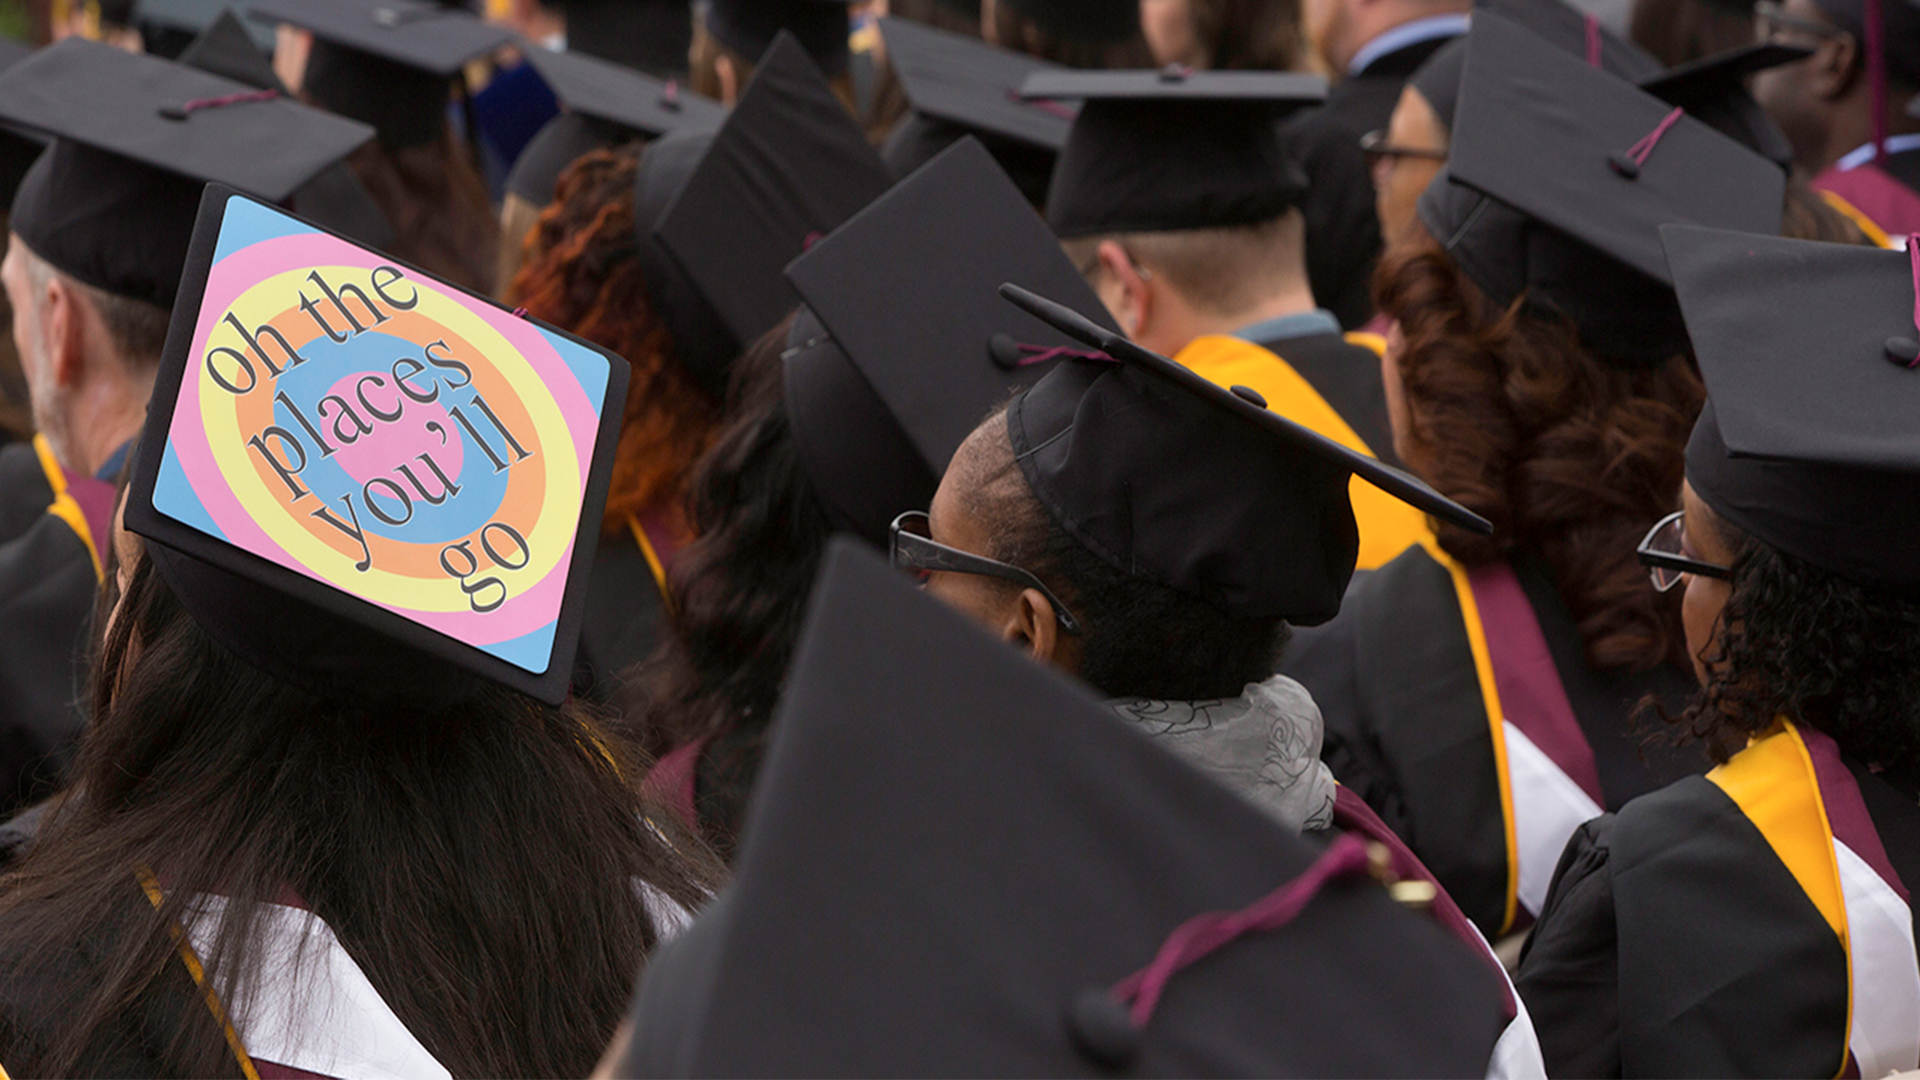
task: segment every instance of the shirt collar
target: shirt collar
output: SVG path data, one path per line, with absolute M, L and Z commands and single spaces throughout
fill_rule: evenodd
M 1410 46 L 1435 39 L 1455 37 L 1468 31 L 1470 16 L 1464 12 L 1417 19 L 1392 28 L 1375 37 L 1359 49 L 1349 63 L 1347 73 L 1349 77 L 1359 75 L 1369 66 L 1383 56 Z
M 1316 309 L 1311 311 L 1294 313 L 1264 320 L 1242 328 L 1234 332 L 1233 336 L 1257 344 L 1261 344 L 1322 334 L 1340 334 L 1341 328 L 1336 316 L 1324 309 Z
M 1834 165 L 1835 170 L 1844 172 L 1852 170 L 1873 160 L 1874 154 L 1874 144 L 1870 142 L 1859 147 L 1840 158 Z M 1920 148 L 1920 133 L 1910 133 L 1890 136 L 1885 140 L 1885 148 L 1888 155 L 1901 153 Z

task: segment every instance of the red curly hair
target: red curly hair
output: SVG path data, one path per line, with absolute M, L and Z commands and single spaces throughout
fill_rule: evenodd
M 636 254 L 634 195 L 640 149 L 594 150 L 569 167 L 558 182 L 555 201 L 544 210 L 524 241 L 523 264 L 509 291 L 510 302 L 525 307 L 530 314 L 627 358 L 632 368 L 603 526 L 608 535 L 625 531 L 629 517 L 666 506 L 678 510 L 692 465 L 708 446 L 719 420 L 720 406 L 677 359 L 666 323 L 654 317 Z
M 1494 304 L 1462 274 L 1430 236 L 1420 232 L 1384 256 L 1374 281 L 1379 309 L 1398 322 L 1405 344 L 1397 357 L 1419 472 L 1434 487 L 1495 523 L 1489 538 L 1440 524 L 1438 541 L 1449 554 L 1470 568 L 1497 562 L 1517 548 L 1543 557 L 1583 636 L 1589 661 L 1598 668 L 1649 668 L 1663 662 L 1687 663 L 1677 604 L 1651 589 L 1634 551 L 1653 523 L 1676 507 L 1684 470 L 1684 450 L 1705 391 L 1687 356 L 1678 353 L 1661 365 L 1631 369 L 1604 364 L 1587 353 L 1570 322 Z

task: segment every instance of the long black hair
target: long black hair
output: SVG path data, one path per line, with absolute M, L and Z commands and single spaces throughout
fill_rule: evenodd
M 204 999 L 185 979 L 174 941 L 185 905 L 200 896 L 224 896 L 228 914 L 200 961 L 222 1002 L 245 1002 L 259 975 L 261 905 L 294 896 L 328 924 L 408 1030 L 455 1075 L 585 1075 L 614 1031 L 656 931 L 638 882 L 694 909 L 718 882 L 717 862 L 634 793 L 646 762 L 618 734 L 578 707 L 550 708 L 507 689 L 477 683 L 456 707 L 375 703 L 294 686 L 243 662 L 208 636 L 144 556 L 133 570 L 97 658 L 90 727 L 80 745 L 72 793 L 54 805 L 31 853 L 0 881 L 0 984 L 17 991 L 74 970 L 75 956 L 87 957 L 80 973 L 33 999 L 8 1001 L 0 1056 L 15 1073 L 50 1076 L 109 1069 L 136 1030 L 143 1064 L 169 1076 L 235 1075 L 239 1068 Z M 165 894 L 157 907 L 141 894 L 143 874 Z
M 1704 656 L 1710 678 L 1679 719 L 1721 762 L 1781 716 L 1826 733 L 1847 753 L 1868 764 L 1909 773 L 1920 765 L 1920 604 L 1856 585 L 1750 537 L 1720 518 L 1710 521 L 1736 554 L 1729 596 Z
M 698 538 L 679 553 L 670 577 L 675 633 L 643 669 L 636 691 L 649 736 L 664 748 L 708 738 L 696 778 L 697 810 L 702 830 L 722 854 L 732 853 L 764 747 L 768 726 L 788 670 L 817 568 L 833 529 L 801 461 L 786 408 L 783 355 L 792 323 L 791 316 L 756 342 L 734 365 L 721 433 L 696 467 L 690 487 L 690 517 Z

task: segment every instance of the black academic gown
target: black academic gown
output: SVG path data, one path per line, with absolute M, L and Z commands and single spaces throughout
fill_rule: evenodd
M 1515 979 L 1540 1034 L 1550 1076 L 1880 1076 L 1894 1068 L 1913 1069 L 1920 1053 L 1920 976 L 1909 940 L 1898 940 L 1901 922 L 1911 933 L 1913 916 L 1905 885 L 1920 884 L 1920 813 L 1914 779 L 1878 776 L 1817 735 L 1783 732 L 1761 741 L 1706 777 L 1690 777 L 1584 826 L 1568 845 Z M 1840 844 L 1859 855 L 1845 884 L 1838 883 Z M 1831 917 L 1838 911 L 1851 941 L 1843 941 Z
M 42 517 L 54 498 L 54 492 L 48 481 L 40 452 L 34 443 L 20 442 L 0 446 L 0 545 L 17 538 Z
M 1587 664 L 1581 637 L 1543 566 L 1528 559 L 1470 574 L 1424 544 L 1353 581 L 1338 617 L 1324 626 L 1298 629 L 1281 670 L 1307 686 L 1326 718 L 1325 758 L 1341 782 L 1358 793 L 1417 854 L 1489 940 L 1525 926 L 1551 876 L 1567 837 L 1581 821 L 1707 766 L 1703 752 L 1647 742 L 1628 718 L 1649 692 L 1677 709 L 1694 689 L 1689 675 L 1663 667 L 1650 672 L 1596 671 Z M 1531 624 L 1538 628 L 1530 638 L 1509 631 Z M 1507 608 L 1497 615 L 1491 605 L 1503 597 Z
M 619 696 L 622 675 L 650 656 L 669 631 L 664 584 L 647 555 L 627 529 L 617 534 L 603 536 L 596 550 L 581 629 L 573 683 L 574 693 L 599 704 L 612 704 Z
M 1316 390 L 1365 443 L 1377 458 L 1397 465 L 1378 352 L 1337 333 L 1321 333 L 1254 341 L 1282 358 Z
M 1315 298 L 1352 331 L 1371 319 L 1370 275 L 1382 246 L 1372 180 L 1358 142 L 1366 133 L 1386 127 L 1408 77 L 1450 37 L 1419 42 L 1376 58 L 1365 70 L 1333 86 L 1324 104 L 1288 119 L 1281 129 L 1292 151 L 1305 168 L 1311 185 L 1305 206 L 1308 275 Z

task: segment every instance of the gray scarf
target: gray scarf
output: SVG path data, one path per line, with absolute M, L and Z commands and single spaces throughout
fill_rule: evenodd
M 1263 682 L 1249 684 L 1239 698 L 1201 701 L 1162 701 L 1138 697 L 1107 702 L 1117 714 L 1191 763 L 1256 804 L 1295 832 L 1321 830 L 1331 825 L 1336 785 L 1330 770 L 1320 760 L 1323 732 L 1322 714 L 1306 689 L 1290 678 L 1277 675 Z

